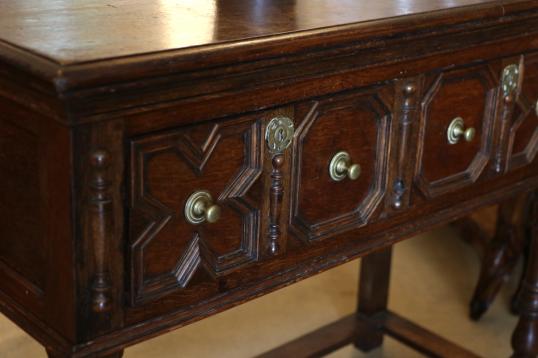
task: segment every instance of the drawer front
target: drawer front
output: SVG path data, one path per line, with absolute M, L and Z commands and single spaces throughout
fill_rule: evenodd
M 381 89 L 370 92 L 356 92 L 297 105 L 295 116 L 298 125 L 293 149 L 291 217 L 290 229 L 300 238 L 306 241 L 319 239 L 348 229 L 366 224 L 380 203 L 386 186 L 386 175 L 390 110 L 393 96 L 390 89 Z
M 260 175 L 262 171 L 262 120 L 247 117 L 215 123 L 203 124 L 131 140 L 131 164 L 130 244 L 131 294 L 133 304 L 159 297 L 171 291 L 186 287 L 196 273 L 218 277 L 238 269 L 257 259 L 261 224 L 260 219 L 261 202 Z
M 485 168 L 490 157 L 492 146 L 493 127 L 498 81 L 495 77 L 494 72 L 487 64 L 459 69 L 455 69 L 426 76 L 424 95 L 421 104 L 421 111 L 417 167 L 415 180 L 421 192 L 427 197 L 434 197 L 463 187 L 476 181 Z
M 509 154 L 508 169 L 515 169 L 530 163 L 534 160 L 538 147 L 538 54 L 531 54 L 523 57 L 520 74 L 521 73 L 520 83 L 521 89 L 514 106 L 513 123 L 510 130 Z

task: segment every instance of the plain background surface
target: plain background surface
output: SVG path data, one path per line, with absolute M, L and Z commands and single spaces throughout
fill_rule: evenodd
M 510 314 L 508 308 L 510 299 L 519 278 L 519 270 L 503 289 L 491 308 L 479 322 L 473 322 L 468 317 L 468 304 L 477 279 L 480 261 L 478 255 L 471 247 L 458 237 L 458 233 L 449 226 L 403 242 L 395 246 L 389 305 L 390 309 L 425 326 L 448 339 L 465 346 L 483 357 L 506 357 L 510 355 L 510 335 L 516 323 L 516 317 Z M 358 260 L 347 264 L 199 322 L 127 349 L 124 357 L 129 358 L 157 357 L 161 358 L 190 357 L 202 358 L 251 357 L 355 311 L 358 275 Z M 46 357 L 44 350 L 31 338 L 0 314 L 0 358 L 34 358 Z M 420 357 L 422 356 L 391 339 L 386 339 L 384 347 L 366 355 L 349 346 L 331 354 L 330 358 L 375 357 Z

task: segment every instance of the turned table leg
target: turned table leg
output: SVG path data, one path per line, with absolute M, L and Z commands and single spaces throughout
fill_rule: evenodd
M 388 299 L 392 250 L 392 246 L 369 255 L 362 258 L 361 263 L 361 272 L 359 282 L 358 305 L 357 314 L 369 317 L 380 312 L 386 311 Z M 355 346 L 361 350 L 367 352 L 380 346 L 383 341 L 383 331 L 365 323 L 358 326 L 358 337 L 355 342 Z
M 536 192 L 532 199 L 532 204 L 530 220 L 531 220 L 531 240 L 528 264 L 518 301 L 519 306 L 520 318 L 512 337 L 512 345 L 514 352 L 513 357 L 536 357 L 538 354 L 538 199 Z
M 523 251 L 525 240 L 523 226 L 527 195 L 519 195 L 508 200 L 499 205 L 498 212 L 498 216 L 495 235 L 485 249 L 480 275 L 470 306 L 470 314 L 471 318 L 477 320 L 484 314 L 491 304 L 505 280 L 511 273 Z

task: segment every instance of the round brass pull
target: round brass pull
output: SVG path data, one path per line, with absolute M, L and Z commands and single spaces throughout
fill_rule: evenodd
M 359 164 L 351 164 L 351 159 L 349 153 L 342 151 L 336 154 L 332 159 L 329 166 L 329 173 L 332 180 L 337 181 L 341 181 L 347 177 L 351 180 L 355 180 L 358 179 L 361 173 L 361 168 Z
M 202 223 L 206 221 L 209 223 L 214 223 L 219 220 L 221 211 L 219 206 L 213 203 L 212 197 L 210 193 L 206 191 L 197 191 L 192 194 L 188 199 L 185 206 L 185 216 L 187 221 L 192 224 L 198 224 Z
M 476 132 L 474 128 L 472 127 L 465 129 L 464 120 L 460 117 L 456 117 L 458 118 L 453 119 L 448 128 L 447 135 L 448 140 L 450 144 L 457 144 L 462 137 L 466 140 L 464 141 L 470 142 L 474 139 Z

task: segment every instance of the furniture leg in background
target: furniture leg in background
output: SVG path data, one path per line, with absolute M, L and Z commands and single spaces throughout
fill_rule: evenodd
M 514 352 L 513 357 L 536 357 L 538 354 L 538 250 L 538 202 L 536 192 L 532 199 L 531 216 L 531 239 L 529 260 L 521 290 L 519 300 L 519 306 L 520 318 L 512 337 L 512 345 Z
M 527 194 L 523 194 L 509 199 L 498 206 L 498 215 L 495 233 L 492 239 L 485 245 L 481 270 L 478 282 L 470 304 L 470 315 L 472 319 L 477 320 L 485 313 L 495 298 L 503 284 L 512 272 L 518 260 L 523 253 L 526 242 L 525 227 L 525 223 L 527 203 Z M 474 230 L 463 230 L 463 235 L 484 236 Z M 469 228 L 473 226 L 465 225 Z

